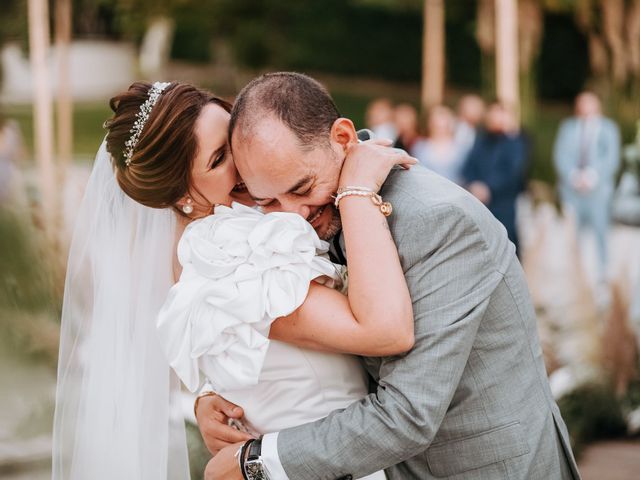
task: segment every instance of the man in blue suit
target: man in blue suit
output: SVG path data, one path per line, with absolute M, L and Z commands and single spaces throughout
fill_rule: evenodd
M 462 176 L 467 189 L 482 202 L 503 225 L 507 231 L 508 237 L 515 245 L 519 257 L 520 251 L 516 221 L 516 204 L 517 198 L 524 188 L 526 165 L 526 150 L 524 141 L 513 133 L 513 122 L 507 106 L 495 101 L 488 109 L 486 119 L 486 131 L 479 134 L 469 154 L 462 171 Z
M 599 283 L 606 282 L 607 276 L 608 231 L 610 224 L 610 212 L 616 173 L 619 167 L 620 157 L 620 134 L 617 125 L 611 120 L 602 115 L 600 99 L 593 93 L 585 91 L 576 97 L 575 108 L 576 115 L 562 122 L 554 145 L 553 158 L 558 177 L 560 194 L 564 208 L 573 209 L 580 233 L 589 228 L 595 234 L 599 264 Z

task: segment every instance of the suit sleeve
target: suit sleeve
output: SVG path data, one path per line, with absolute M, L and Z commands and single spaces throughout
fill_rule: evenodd
M 451 401 L 466 365 L 480 321 L 486 310 L 491 293 L 502 277 L 488 258 L 486 244 L 480 229 L 463 209 L 452 205 L 443 205 L 427 209 L 407 206 L 399 209 L 393 228 L 413 301 L 416 335 L 415 347 L 406 355 L 382 359 L 377 392 L 317 422 L 280 432 L 278 438 L 278 453 L 288 477 L 298 479 L 334 479 L 349 474 L 360 477 L 401 462 L 425 450 L 433 440 Z
M 480 143 L 477 138 L 474 144 L 467 157 L 463 164 L 461 171 L 461 175 L 464 183 L 466 184 L 470 183 L 479 179 L 478 167 L 478 158 L 481 153 L 479 150 L 479 145 Z
M 600 173 L 605 179 L 610 180 L 614 178 L 620 166 L 621 153 L 620 150 L 621 145 L 620 132 L 618 126 L 612 121 L 608 120 L 605 125 L 606 127 L 605 158 L 601 166 L 602 171 Z
M 569 183 L 571 174 L 577 165 L 572 164 L 572 159 L 576 157 L 570 150 L 570 130 L 571 126 L 569 122 L 565 120 L 560 125 L 553 147 L 553 160 L 556 171 L 562 183 Z

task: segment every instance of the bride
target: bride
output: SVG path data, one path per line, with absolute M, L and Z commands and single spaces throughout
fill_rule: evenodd
M 343 226 L 351 283 L 359 285 L 360 298 L 345 297 L 347 272 L 328 258 L 329 244 L 320 239 L 307 220 L 294 213 L 260 213 L 236 172 L 226 144 L 230 105 L 206 91 L 184 83 L 137 83 L 110 101 L 114 117 L 105 123 L 108 133 L 100 149 L 78 215 L 69 258 L 63 310 L 54 432 L 53 479 L 189 479 L 183 419 L 176 404 L 181 382 L 193 392 L 209 381 L 212 389 L 245 406 L 246 428 L 260 434 L 319 419 L 367 395 L 367 378 L 357 359 L 347 353 L 371 356 L 401 354 L 413 345 L 413 323 L 411 302 L 397 253 L 382 211 L 347 195 L 339 204 L 349 222 Z M 340 185 L 380 185 L 394 165 L 408 167 L 416 161 L 386 148 L 386 142 L 370 141 L 348 147 Z M 367 286 L 382 281 L 388 286 L 386 297 L 367 295 Z M 347 250 L 356 236 L 368 239 L 358 251 Z M 240 441 L 251 436 L 238 431 Z M 367 478 L 384 478 L 382 471 Z

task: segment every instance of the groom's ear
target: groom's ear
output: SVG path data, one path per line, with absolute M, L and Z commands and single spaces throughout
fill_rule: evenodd
M 344 118 L 338 118 L 333 124 L 330 132 L 331 140 L 341 145 L 345 150 L 350 146 L 358 142 L 357 133 L 354 124 L 350 119 Z

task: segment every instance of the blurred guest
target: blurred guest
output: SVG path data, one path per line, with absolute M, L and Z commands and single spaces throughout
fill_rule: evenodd
M 398 137 L 394 146 L 402 149 L 408 152 L 411 151 L 416 141 L 419 137 L 418 114 L 416 108 L 412 105 L 408 103 L 403 103 L 396 106 L 394 114 L 395 125 Z
M 11 196 L 16 165 L 23 151 L 23 147 L 22 138 L 19 126 L 16 122 L 6 119 L 0 111 L 0 205 L 7 203 Z
M 436 173 L 456 183 L 461 184 L 460 174 L 464 161 L 464 157 L 454 138 L 455 120 L 454 113 L 446 106 L 436 106 L 429 110 L 427 122 L 427 137 L 416 141 L 410 153 L 419 160 L 422 164 Z
M 376 138 L 386 138 L 395 142 L 398 135 L 394 121 L 394 107 L 391 101 L 385 98 L 379 98 L 371 102 L 368 106 L 366 111 L 365 120 L 367 126 L 374 134 Z
M 516 225 L 516 201 L 519 194 L 522 190 L 525 164 L 525 154 L 522 142 L 510 134 L 513 126 L 509 110 L 502 104 L 497 102 L 490 105 L 486 117 L 486 131 L 479 134 L 464 166 L 462 176 L 470 192 L 486 205 L 498 220 L 505 226 L 509 238 L 514 244 L 519 254 L 519 244 Z
M 468 154 L 473 146 L 477 137 L 478 131 L 481 126 L 484 119 L 485 111 L 485 104 L 482 98 L 474 94 L 466 94 L 459 100 L 457 109 L 458 119 L 455 131 L 455 140 L 464 155 Z
M 630 317 L 631 325 L 635 333 L 636 337 L 636 344 L 640 349 L 640 278 L 636 279 L 635 293 L 632 298 L 633 298 L 632 302 L 630 306 Z
M 592 92 L 582 92 L 575 100 L 575 117 L 564 120 L 560 126 L 554 146 L 553 158 L 559 181 L 559 186 L 563 207 L 575 212 L 578 229 L 581 234 L 587 230 L 592 230 L 596 238 L 600 282 L 606 281 L 608 241 L 607 240 L 610 223 L 610 210 L 614 189 L 615 177 L 620 161 L 620 135 L 618 127 L 613 121 L 602 116 L 600 99 Z
M 612 221 L 640 227 L 640 121 L 638 121 L 636 128 L 637 129 L 635 139 L 633 143 L 624 146 L 622 150 L 622 156 L 625 160 L 625 164 L 613 197 L 612 204 Z
M 530 171 L 532 166 L 534 145 L 533 139 L 529 131 L 521 126 L 519 120 L 518 116 L 513 108 L 504 108 L 507 115 L 507 134 L 519 143 L 523 151 L 522 183 L 521 190 L 525 190 Z

